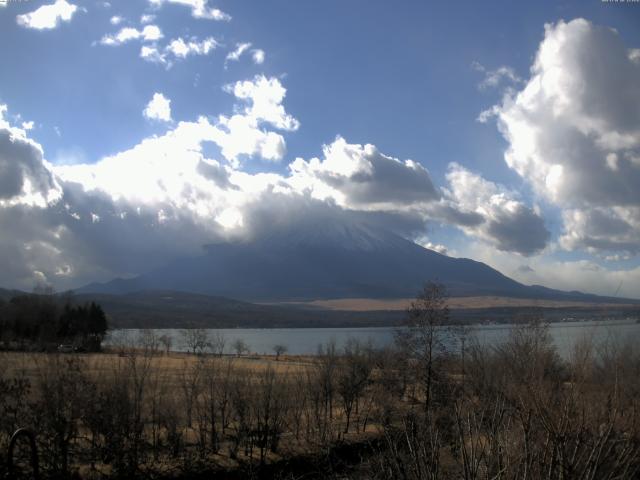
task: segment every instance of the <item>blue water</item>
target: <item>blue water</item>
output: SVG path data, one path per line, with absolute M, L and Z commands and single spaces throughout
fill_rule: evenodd
M 338 349 L 342 349 L 349 339 L 356 339 L 362 342 L 369 342 L 375 347 L 384 347 L 393 343 L 395 327 L 374 327 L 370 328 L 291 328 L 257 329 L 208 329 L 208 333 L 211 339 L 218 333 L 225 338 L 225 352 L 233 353 L 232 342 L 241 338 L 248 346 L 252 353 L 263 354 L 272 354 L 274 345 L 285 345 L 289 354 L 316 354 L 319 346 L 334 341 Z M 576 321 L 551 324 L 549 329 L 551 337 L 560 355 L 566 358 L 570 356 L 575 342 L 583 338 L 592 339 L 597 345 L 606 342 L 635 342 L 640 346 L 640 325 L 635 319 L 610 321 Z M 471 327 L 468 338 L 477 340 L 480 344 L 495 346 L 507 341 L 512 325 L 481 325 Z M 122 329 L 111 332 L 105 343 L 113 346 L 122 344 L 137 345 L 143 329 Z M 153 331 L 158 335 L 169 335 L 172 339 L 172 351 L 188 351 L 180 329 L 158 329 Z

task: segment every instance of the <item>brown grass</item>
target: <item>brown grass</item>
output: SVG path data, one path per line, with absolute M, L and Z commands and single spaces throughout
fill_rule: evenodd
M 264 371 L 270 367 L 278 374 L 293 374 L 309 369 L 314 363 L 314 357 L 281 355 L 277 361 L 275 356 L 265 355 L 234 356 L 226 355 L 222 357 L 208 357 L 218 362 L 225 362 L 231 357 L 234 361 L 234 366 L 240 370 L 258 373 Z M 23 375 L 32 380 L 42 371 L 38 368 L 53 354 L 49 353 L 15 352 L 0 352 L 0 362 L 3 372 L 8 376 Z M 198 360 L 198 356 L 188 353 L 172 352 L 168 354 L 159 353 L 151 357 L 151 374 L 159 373 L 160 380 L 171 380 L 169 384 L 177 383 L 179 377 L 186 367 L 190 367 Z M 83 360 L 87 368 L 86 373 L 95 378 L 112 373 L 116 370 L 117 366 L 126 360 L 126 356 L 113 352 L 106 351 L 102 353 L 87 353 L 59 354 L 78 357 Z
M 448 306 L 452 309 L 464 309 L 514 307 L 566 308 L 631 308 L 635 305 L 627 304 L 620 304 L 568 301 L 546 300 L 517 298 L 494 296 L 474 296 L 470 297 L 452 297 L 448 299 Z M 307 302 L 288 302 L 288 304 L 294 305 L 316 307 L 332 310 L 355 311 L 377 311 L 386 310 L 399 311 L 406 310 L 414 299 L 407 298 L 391 299 L 348 298 L 344 299 L 315 300 Z

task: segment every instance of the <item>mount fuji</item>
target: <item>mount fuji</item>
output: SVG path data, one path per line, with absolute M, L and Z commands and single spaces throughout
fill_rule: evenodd
M 539 286 L 525 286 L 483 263 L 464 258 L 453 258 L 425 248 L 392 232 L 364 223 L 332 221 L 317 223 L 303 221 L 273 230 L 268 234 L 240 242 L 207 245 L 202 256 L 175 260 L 156 270 L 128 279 L 117 279 L 104 283 L 93 283 L 76 291 L 82 293 L 120 294 L 154 290 L 176 291 L 228 297 L 247 301 L 262 302 L 301 301 L 318 299 L 359 298 L 385 299 L 414 297 L 427 280 L 444 284 L 452 296 L 498 296 L 547 299 L 596 301 L 604 298 L 577 292 L 564 292 Z

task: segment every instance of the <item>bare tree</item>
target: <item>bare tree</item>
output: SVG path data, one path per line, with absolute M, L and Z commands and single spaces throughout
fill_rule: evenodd
M 338 372 L 337 391 L 341 399 L 346 419 L 346 423 L 344 433 L 348 433 L 350 425 L 351 416 L 354 406 L 357 406 L 358 402 L 364 391 L 369 381 L 372 368 L 371 364 L 359 342 L 354 340 L 350 340 L 345 347 L 345 351 Z
M 434 362 L 438 352 L 443 350 L 442 335 L 441 327 L 449 322 L 449 311 L 447 303 L 447 295 L 445 287 L 441 284 L 430 282 L 424 286 L 422 291 L 411 304 L 408 310 L 404 327 L 396 332 L 396 340 L 401 349 L 417 362 L 424 398 L 424 409 L 427 413 L 431 406 L 434 377 L 436 373 L 434 369 Z
M 214 354 L 218 356 L 223 356 L 226 344 L 226 339 L 224 335 L 220 332 L 216 331 L 213 336 L 211 340 L 209 345 L 211 350 Z
M 248 352 L 249 351 L 249 347 L 248 346 L 243 339 L 238 339 L 234 341 L 232 346 L 238 357 L 242 356 L 243 354 Z
M 209 344 L 209 339 L 207 329 L 197 328 L 192 329 L 185 329 L 181 330 L 181 336 L 182 334 L 184 344 L 188 349 L 191 352 L 195 355 L 203 353 Z
M 163 345 L 165 352 L 168 355 L 171 349 L 172 345 L 172 338 L 170 335 L 164 334 L 158 338 L 159 342 Z
M 140 331 L 138 335 L 137 344 L 144 351 L 154 356 L 159 349 L 160 343 L 160 338 L 157 334 L 154 329 L 145 329 Z
M 193 413 L 194 404 L 199 394 L 201 387 L 201 378 L 204 365 L 201 357 L 192 362 L 185 360 L 180 373 L 180 386 L 183 396 L 184 403 L 183 404 L 185 409 L 188 427 L 192 427 Z
M 273 350 L 276 355 L 276 360 L 280 360 L 279 359 L 280 356 L 287 352 L 287 346 L 282 344 L 278 344 L 273 346 Z

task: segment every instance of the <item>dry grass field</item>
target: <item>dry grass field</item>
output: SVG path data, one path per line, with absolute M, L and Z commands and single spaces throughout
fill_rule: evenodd
M 482 309 L 506 307 L 564 308 L 592 308 L 596 309 L 619 308 L 637 308 L 637 305 L 626 304 L 600 303 L 573 301 L 566 301 L 531 299 L 493 296 L 473 296 L 471 297 L 452 297 L 448 299 L 448 306 L 452 309 Z M 409 298 L 391 299 L 347 298 L 345 299 L 337 299 L 317 300 L 306 302 L 288 302 L 292 304 L 303 306 L 318 307 L 332 310 L 355 311 L 380 311 L 384 310 L 395 311 L 405 311 L 414 299 Z
M 349 415 L 349 426 L 335 385 L 338 375 L 335 353 L 328 364 L 317 357 L 195 354 L 130 349 L 97 353 L 56 353 L 0 352 L 0 380 L 5 386 L 21 385 L 0 394 L 0 409 L 16 413 L 0 420 L 0 450 L 6 449 L 9 434 L 19 427 L 31 428 L 39 438 L 47 472 L 55 477 L 76 473 L 83 478 L 108 475 L 123 478 L 138 475 L 181 476 L 180 472 L 206 469 L 240 471 L 246 466 L 276 464 L 286 459 L 316 453 L 321 445 L 328 445 L 337 440 L 360 443 L 376 434 L 371 401 L 363 402 L 360 411 Z
M 231 361 L 237 370 L 261 374 L 269 368 L 279 375 L 291 375 L 303 373 L 314 367 L 316 360 L 313 356 L 304 356 L 282 355 L 278 359 L 273 355 L 246 355 L 242 356 L 228 355 L 221 357 L 210 355 L 204 356 L 187 353 L 173 352 L 167 353 L 159 352 L 147 358 L 149 362 L 148 371 L 149 376 L 159 376 L 161 380 L 177 390 L 179 380 L 185 370 L 191 370 L 204 358 L 216 368 L 221 368 Z M 133 350 L 125 354 L 105 349 L 104 353 L 83 353 L 59 354 L 10 351 L 0 352 L 0 372 L 7 376 L 21 376 L 35 382 L 43 372 L 43 367 L 50 362 L 52 357 L 72 359 L 81 362 L 83 366 L 83 373 L 94 379 L 104 378 L 120 371 L 132 356 L 140 356 L 142 352 Z

